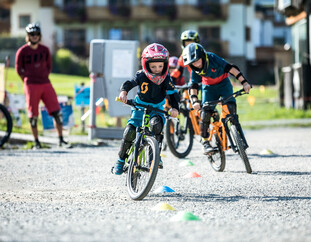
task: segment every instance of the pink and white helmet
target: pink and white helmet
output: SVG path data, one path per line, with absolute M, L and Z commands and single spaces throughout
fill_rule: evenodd
M 149 45 L 143 50 L 141 59 L 143 70 L 148 79 L 154 83 L 158 85 L 160 85 L 165 79 L 168 73 L 169 68 L 168 61 L 169 57 L 169 53 L 167 49 L 162 45 L 157 43 L 154 43 Z M 162 72 L 161 75 L 157 75 L 152 73 L 149 67 L 149 62 L 164 62 L 164 67 Z
M 175 56 L 173 56 L 169 58 L 169 67 L 174 68 L 176 68 L 178 63 L 178 58 Z

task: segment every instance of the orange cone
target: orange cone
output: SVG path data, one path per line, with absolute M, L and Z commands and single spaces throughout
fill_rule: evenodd
M 187 174 L 186 173 L 185 178 L 197 178 L 202 176 L 195 172 L 191 172 Z

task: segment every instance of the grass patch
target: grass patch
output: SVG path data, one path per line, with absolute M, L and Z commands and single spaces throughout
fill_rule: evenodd
M 280 107 L 278 101 L 278 89 L 274 86 L 266 86 L 264 87 L 254 86 L 251 90 L 250 94 L 242 96 L 237 98 L 237 108 L 241 123 L 245 121 L 267 120 L 284 119 L 292 119 L 311 118 L 311 110 L 305 110 L 288 109 Z M 58 95 L 63 95 L 71 97 L 74 97 L 74 89 L 75 85 L 80 85 L 83 81 L 87 87 L 90 81 L 88 77 L 64 75 L 62 74 L 57 74 L 51 73 L 50 79 Z M 23 84 L 20 78 L 17 74 L 14 68 L 9 68 L 6 86 L 7 90 L 11 93 L 19 94 L 23 94 Z M 96 118 L 96 123 L 98 127 L 115 127 L 117 119 L 109 116 L 108 112 L 103 109 L 102 108 Z M 70 131 L 71 134 L 86 134 L 89 120 L 86 118 L 86 131 L 82 133 L 82 123 L 80 119 L 81 115 L 81 107 L 75 107 L 73 102 L 75 125 Z M 26 111 L 21 114 L 22 119 L 22 128 L 13 127 L 13 132 L 24 133 L 31 133 L 29 125 Z M 121 119 L 122 127 L 125 127 L 128 117 L 126 117 Z M 41 118 L 38 119 L 39 130 L 42 132 Z M 237 90 L 242 87 L 239 85 L 233 89 Z M 85 111 L 89 110 L 85 107 Z
M 256 86 L 251 89 L 250 94 L 242 96 L 237 98 L 237 108 L 238 112 L 241 122 L 246 121 L 266 120 L 283 119 L 292 119 L 311 118 L 311 110 L 304 110 L 288 109 L 280 106 L 278 102 L 278 89 L 274 86 L 270 86 L 262 87 Z

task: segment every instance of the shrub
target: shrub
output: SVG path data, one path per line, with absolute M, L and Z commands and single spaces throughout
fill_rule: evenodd
M 80 59 L 69 50 L 67 49 L 59 49 L 53 57 L 53 72 L 56 73 L 66 74 L 71 75 L 88 76 L 89 74 L 88 67 L 86 61 Z

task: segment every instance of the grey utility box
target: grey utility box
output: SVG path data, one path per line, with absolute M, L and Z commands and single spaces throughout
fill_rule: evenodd
M 98 128 L 96 128 L 96 113 L 95 111 L 97 99 L 104 98 L 108 99 L 108 109 L 110 117 L 121 117 L 130 115 L 130 108 L 122 103 L 115 101 L 115 97 L 119 96 L 121 86 L 124 81 L 132 79 L 138 68 L 138 63 L 137 52 L 139 44 L 138 41 L 108 40 L 100 39 L 91 40 L 90 49 L 90 56 L 89 69 L 92 79 L 91 83 L 90 110 L 95 110 L 91 112 L 91 119 L 90 124 L 92 132 L 91 139 L 97 137 L 98 137 Z M 128 94 L 129 99 L 134 98 L 137 88 Z M 108 134 L 113 130 L 109 129 L 109 133 L 107 129 Z

